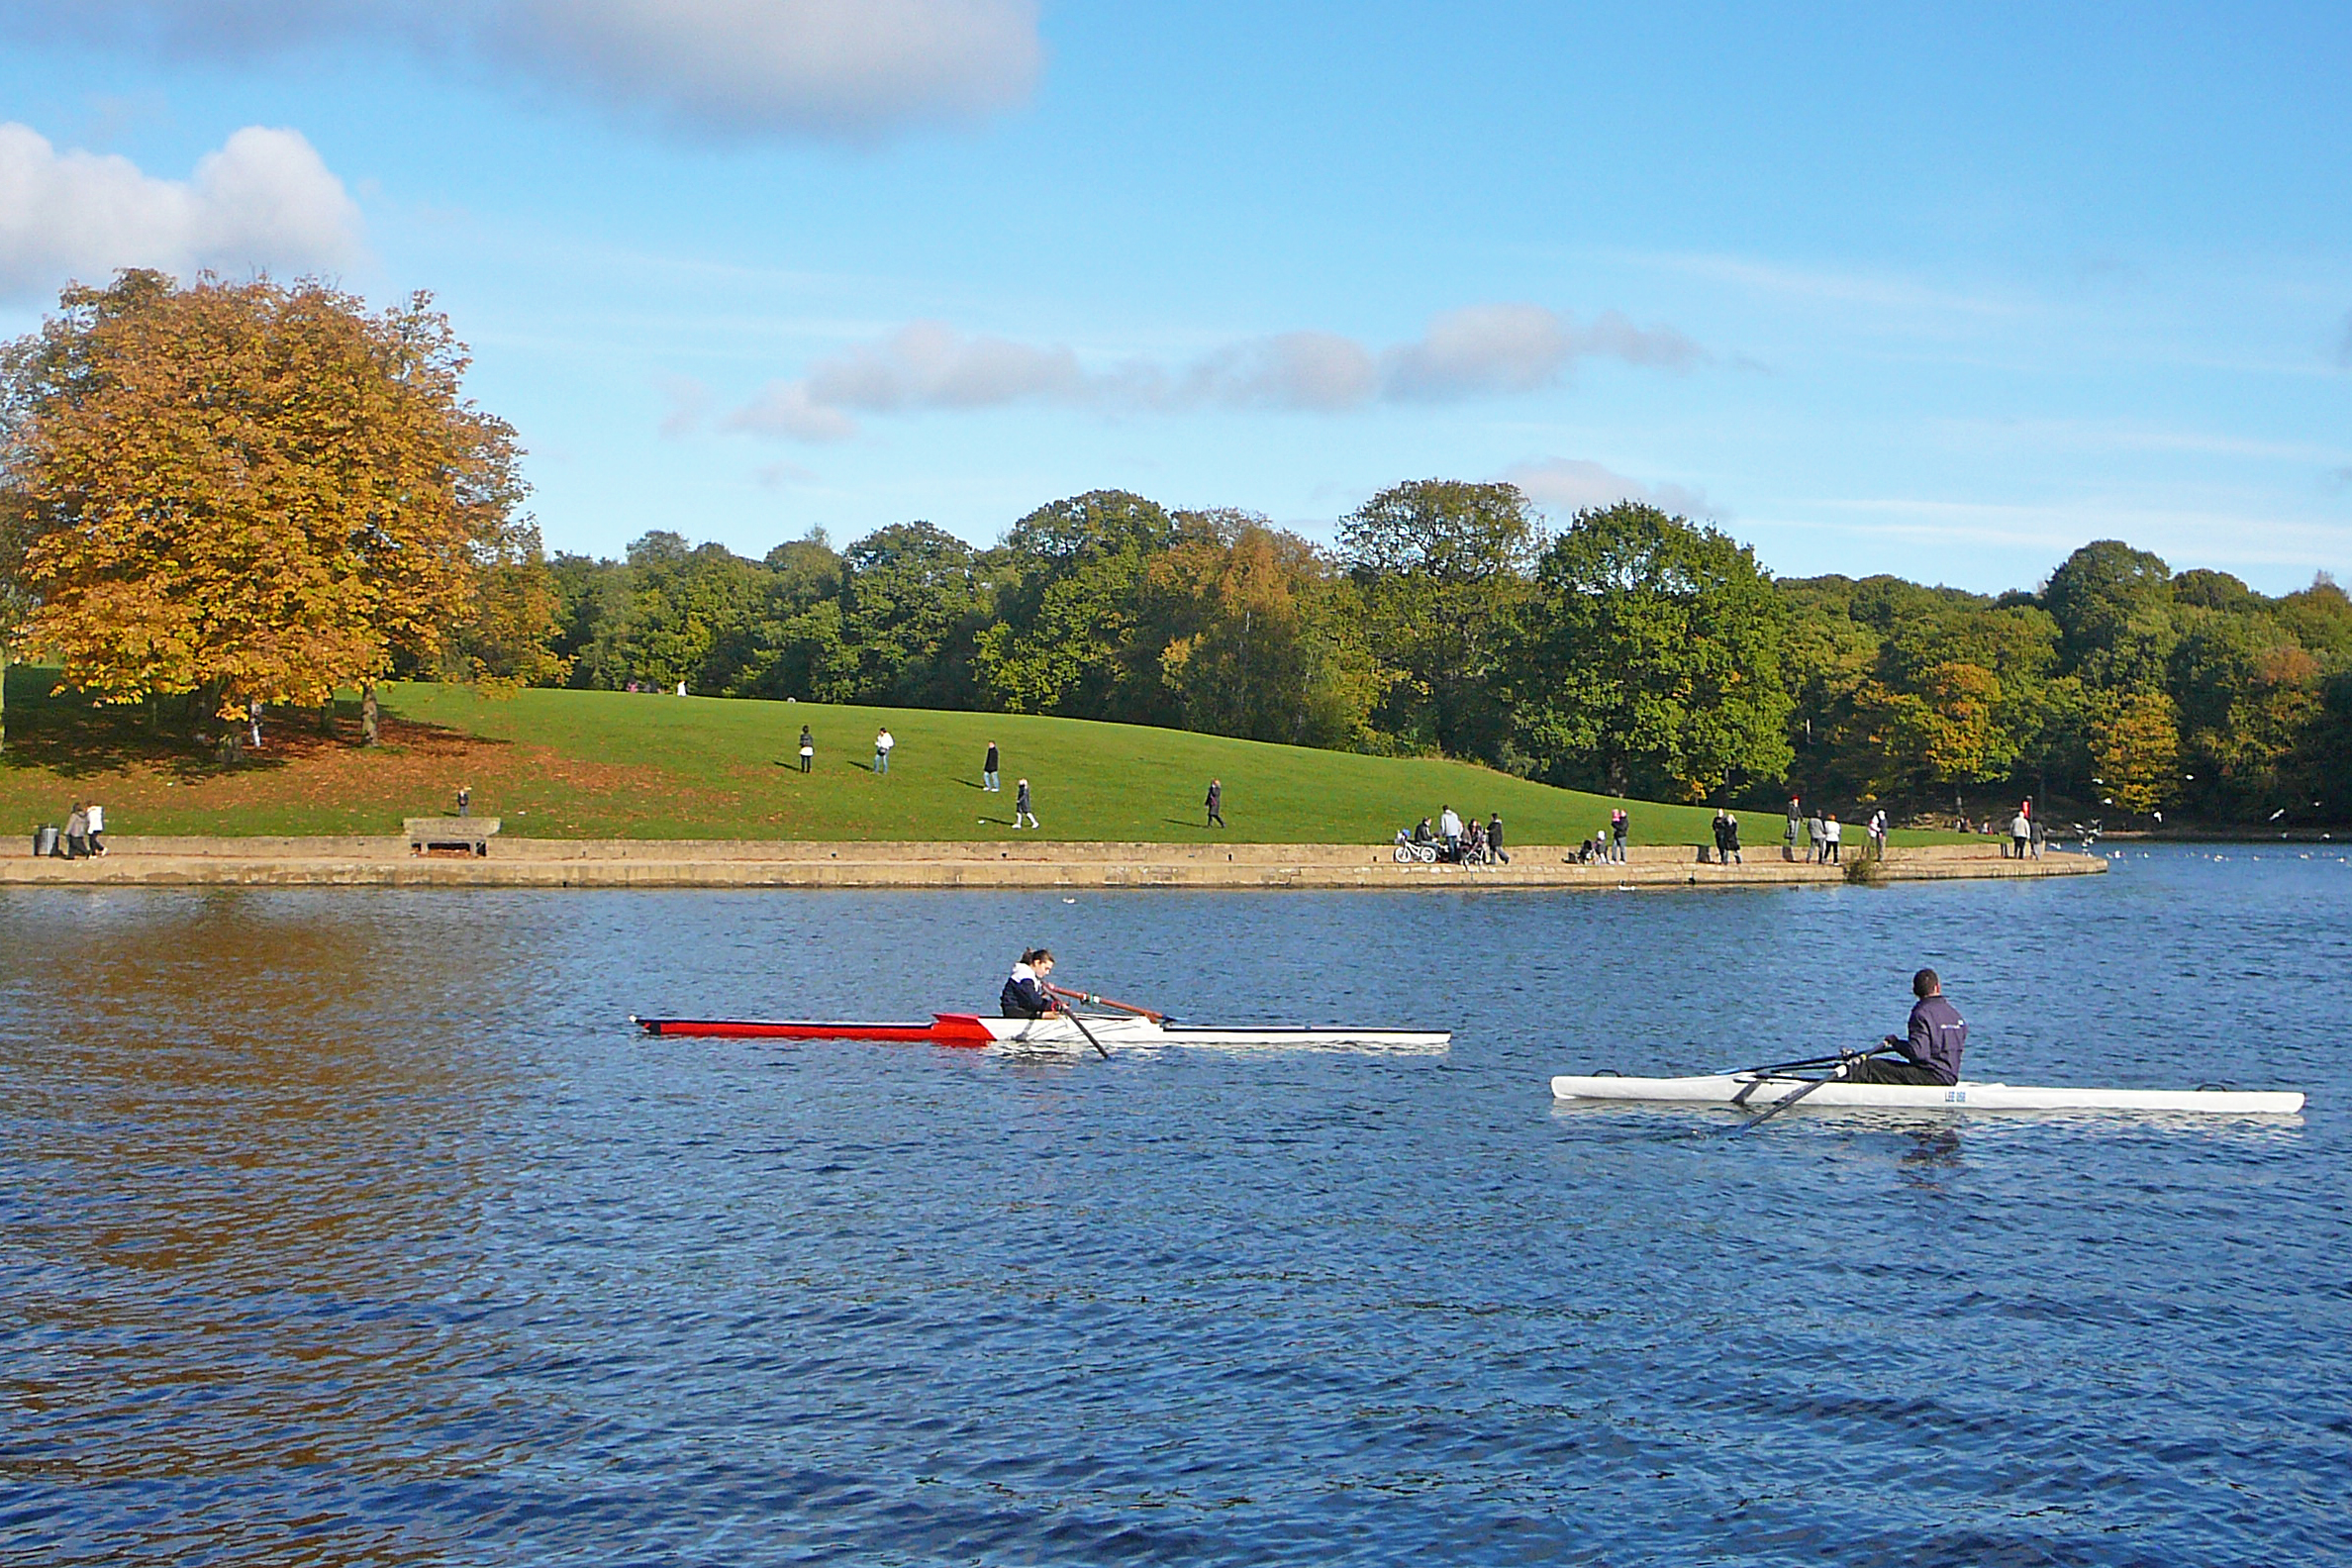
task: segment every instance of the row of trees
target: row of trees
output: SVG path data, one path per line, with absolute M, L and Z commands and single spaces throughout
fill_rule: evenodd
M 2329 580 L 2274 600 L 2219 572 L 2172 573 L 2157 556 L 2107 540 L 2077 550 L 2040 591 L 1985 596 L 1883 577 L 1774 580 L 1722 533 L 1630 502 L 1586 512 L 1549 536 L 1512 486 L 1428 480 L 1392 487 L 1343 520 L 1336 548 L 1324 550 L 1248 513 L 1169 511 L 1128 492 L 1096 492 L 1041 507 L 985 549 L 922 523 L 887 528 L 837 552 L 816 534 L 752 560 L 664 532 L 644 536 L 621 562 L 558 556 L 563 651 L 580 686 L 643 684 L 729 694 L 1036 712 L 1168 725 L 1301 744 L 1466 756 L 1548 781 L 1671 798 L 1769 801 L 1783 789 L 1924 808 L 1998 786 L 2143 813 L 2177 806 L 2212 819 L 2344 817 L 2327 783 L 2352 761 L 2352 602 Z
M 1391 487 L 1349 515 L 1326 549 L 1242 511 L 1174 511 L 1127 491 L 1100 491 L 1043 505 L 982 548 L 923 522 L 888 527 L 837 550 L 818 532 L 752 559 L 664 531 L 644 535 L 621 561 L 543 555 L 523 504 L 513 431 L 463 398 L 464 349 L 423 296 L 381 313 L 318 284 L 195 284 L 130 271 L 106 289 L 71 288 L 43 330 L 0 350 L 0 644 L 59 660 L 65 685 L 106 703 L 187 704 L 201 721 L 240 716 L 256 703 L 318 704 L 390 675 L 621 688 L 1061 714 L 1322 746 L 1463 756 L 1549 781 L 1672 799 L 1768 801 L 1788 785 L 1832 798 L 1927 805 L 1966 790 L 2014 784 L 2142 813 L 2178 805 L 2209 818 L 2345 817 L 2330 784 L 2352 766 L 2352 603 L 2328 580 L 2277 599 L 2108 540 L 2078 549 L 2040 590 L 1988 597 L 1880 577 L 1774 581 L 1725 534 L 1632 502 L 1584 512 L 1553 534 L 1513 486 L 1428 479 Z

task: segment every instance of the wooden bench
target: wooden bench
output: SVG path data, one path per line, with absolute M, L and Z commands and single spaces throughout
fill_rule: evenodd
M 473 857 L 487 857 L 489 839 L 499 833 L 502 819 L 494 817 L 441 817 L 433 818 L 404 819 L 411 854 L 463 855 Z

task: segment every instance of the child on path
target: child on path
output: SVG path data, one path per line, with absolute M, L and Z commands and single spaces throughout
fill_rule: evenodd
M 1040 825 L 1031 813 L 1031 795 L 1029 782 L 1026 777 L 1017 780 L 1016 829 L 1036 828 Z

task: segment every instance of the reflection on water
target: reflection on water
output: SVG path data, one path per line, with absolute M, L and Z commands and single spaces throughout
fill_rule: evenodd
M 2341 1559 L 2352 1536 L 2346 1070 L 2336 1025 L 2352 960 L 2352 871 L 2160 853 L 2092 884 L 1600 897 L 829 895 L 16 893 L 0 904 L 0 1560 L 51 1563 L 1224 1562 L 1565 1561 L 2257 1563 Z M 1547 1076 L 1584 1067 L 1689 1072 L 1873 1037 L 1899 1024 L 1919 962 L 1943 969 L 1974 1025 L 1971 1071 L 2018 1082 L 2296 1084 L 2314 1095 L 2307 1115 L 2275 1123 L 1794 1111 L 1744 1137 L 1722 1112 L 1553 1106 Z M 987 1003 L 1013 950 L 1043 940 L 1075 980 L 1212 1020 L 1454 1026 L 1447 1056 L 1145 1052 L 1032 1062 L 920 1047 L 637 1039 L 629 1011 L 892 1017 Z

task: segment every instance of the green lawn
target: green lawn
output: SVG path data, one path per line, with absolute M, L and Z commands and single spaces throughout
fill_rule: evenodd
M 1572 842 L 1604 827 L 1613 800 L 1531 783 L 1459 761 L 1366 757 L 1155 729 L 1048 718 L 551 690 L 488 699 L 465 687 L 400 683 L 385 689 L 388 744 L 369 751 L 320 736 L 308 720 L 276 727 L 252 762 L 224 769 L 207 752 L 148 734 L 135 717 L 48 700 L 49 671 L 12 669 L 9 687 L 10 749 L 0 767 L 0 813 L 14 830 L 61 820 L 72 799 L 103 800 L 116 833 L 397 833 L 401 817 L 448 811 L 456 787 L 470 785 L 476 814 L 503 816 L 507 833 L 546 837 L 944 839 L 1011 838 L 1015 780 L 1029 778 L 1041 829 L 1022 835 L 1075 840 L 1378 842 L 1448 804 L 1466 815 L 1501 811 L 1512 842 Z M 1707 810 L 1629 801 L 1635 842 L 1697 842 L 1709 837 Z M 1003 793 L 979 790 L 983 753 L 991 737 L 1003 747 Z M 1206 829 L 1202 802 L 1212 775 L 1224 780 L 1225 832 Z M 873 734 L 886 722 L 898 739 L 888 778 L 871 772 Z M 1780 819 L 1747 814 L 1742 834 L 1752 846 L 1779 842 Z M 813 727 L 819 751 L 813 773 L 798 772 L 795 743 L 803 722 Z M 354 733 L 346 702 L 342 734 Z

